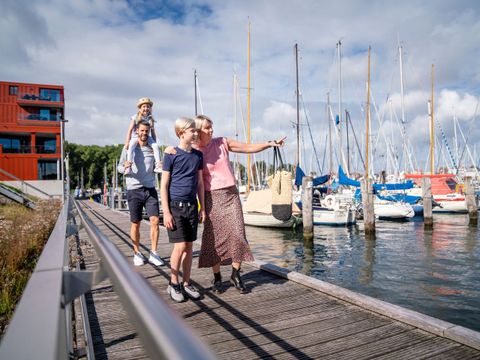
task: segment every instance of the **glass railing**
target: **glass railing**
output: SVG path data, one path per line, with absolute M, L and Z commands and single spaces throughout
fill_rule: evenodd
M 62 102 L 64 97 L 59 94 L 48 94 L 40 95 L 28 93 L 19 93 L 16 98 L 20 101 L 43 101 L 58 102 Z
M 9 147 L 1 146 L 1 152 L 5 153 L 14 154 L 31 154 L 34 147 L 35 153 L 40 154 L 55 154 L 57 149 L 56 146 L 44 145 L 35 145 L 37 146 L 33 147 L 30 145 L 23 145 L 21 146 Z
M 61 119 L 60 116 L 56 115 L 50 115 L 32 114 L 19 114 L 18 117 L 18 119 L 23 120 L 31 120 L 50 121 L 55 121 L 60 122 Z
M 56 152 L 56 148 L 55 146 L 41 145 L 36 145 L 35 147 L 36 153 L 41 154 L 55 154 Z
M 32 147 L 29 145 L 21 145 L 23 146 L 8 147 L 2 146 L 2 151 L 3 153 L 20 154 L 27 154 L 32 152 Z

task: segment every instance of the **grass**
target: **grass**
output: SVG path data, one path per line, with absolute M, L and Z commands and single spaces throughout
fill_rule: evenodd
M 56 222 L 61 206 L 61 202 L 57 200 L 37 201 L 37 208 L 33 211 L 17 204 L 0 206 L 0 337 L 3 333 L 14 311 L 16 305 L 30 276 L 34 269 L 45 244 Z

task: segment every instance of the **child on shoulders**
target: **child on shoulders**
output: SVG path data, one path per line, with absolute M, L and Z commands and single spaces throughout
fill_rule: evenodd
M 155 163 L 155 167 L 154 171 L 157 173 L 161 173 L 161 161 L 159 148 L 156 142 L 156 135 L 154 127 L 154 120 L 151 113 L 153 102 L 148 98 L 140 98 L 137 103 L 137 108 L 139 109 L 136 115 L 132 116 L 130 124 L 128 129 L 124 147 L 127 151 L 127 165 L 125 168 L 125 174 L 129 174 L 131 171 L 136 172 L 136 168 L 134 164 L 134 157 L 135 149 L 138 144 L 138 136 L 136 130 L 139 124 L 143 121 L 150 123 L 150 134 L 148 138 L 148 145 L 152 147 L 154 153 Z

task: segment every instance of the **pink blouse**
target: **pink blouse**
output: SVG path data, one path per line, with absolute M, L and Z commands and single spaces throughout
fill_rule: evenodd
M 203 152 L 203 177 L 205 190 L 208 191 L 226 188 L 235 185 L 235 180 L 229 158 L 227 139 L 218 137 L 220 138 L 213 138 L 209 144 L 205 147 L 198 148 Z

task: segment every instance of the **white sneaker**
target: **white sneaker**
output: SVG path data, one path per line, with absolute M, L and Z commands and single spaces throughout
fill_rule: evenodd
M 133 258 L 133 264 L 136 266 L 140 266 L 144 265 L 147 259 L 145 257 L 142 253 L 139 252 L 135 254 Z
M 165 265 L 165 261 L 155 252 L 154 251 L 150 251 L 150 255 L 148 261 L 150 263 L 156 266 L 163 266 Z
M 191 299 L 194 300 L 200 299 L 201 295 L 201 294 L 193 285 L 189 284 L 185 285 L 184 283 L 182 286 L 182 287 L 184 294 Z
M 185 299 L 181 289 L 181 285 L 179 284 L 174 284 L 170 283 L 167 288 L 167 292 L 172 300 L 179 303 L 185 301 Z

